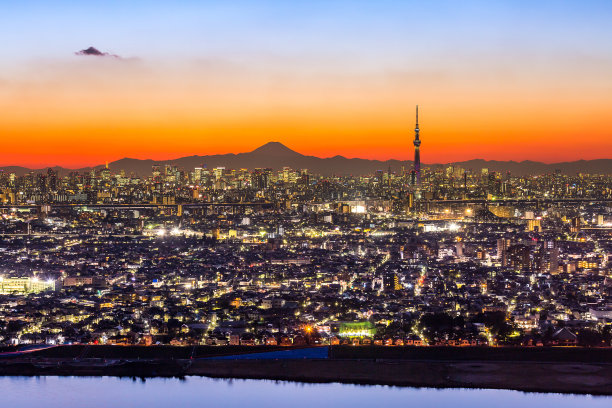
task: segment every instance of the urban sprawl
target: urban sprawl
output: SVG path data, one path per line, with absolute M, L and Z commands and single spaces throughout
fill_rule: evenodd
M 609 255 L 612 251 L 612 177 L 593 174 L 520 176 L 450 166 L 437 168 L 382 170 L 370 175 L 325 177 L 300 170 L 201 168 L 186 170 L 169 165 L 158 165 L 146 176 L 113 172 L 107 166 L 84 173 L 58 174 L 54 169 L 19 175 L 0 172 L 0 344 L 52 344 L 291 345 L 324 344 L 535 346 L 611 346 L 612 280 Z

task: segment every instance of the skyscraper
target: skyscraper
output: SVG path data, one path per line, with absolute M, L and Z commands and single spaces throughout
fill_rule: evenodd
M 414 164 L 414 172 L 415 176 L 413 181 L 415 185 L 415 198 L 419 199 L 421 190 L 421 182 L 420 159 L 420 146 L 421 142 L 419 138 L 418 112 L 418 104 L 416 107 L 416 119 L 415 134 L 415 138 L 413 143 L 415 147 Z

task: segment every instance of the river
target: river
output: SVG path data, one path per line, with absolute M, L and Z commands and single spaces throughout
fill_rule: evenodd
M 381 386 L 364 386 L 333 383 L 321 384 L 311 384 L 264 380 L 240 380 L 212 379 L 204 377 L 188 377 L 184 379 L 168 378 L 155 378 L 146 380 L 110 377 L 0 377 L 1 406 L 9 408 L 69 408 L 144 407 L 148 408 L 165 407 L 256 407 L 270 407 L 285 406 L 295 408 L 332 407 L 381 407 L 394 406 L 428 408 L 452 407 L 457 408 L 466 407 L 472 408 L 481 407 L 510 408 L 535 406 L 560 408 L 567 407 L 575 408 L 612 407 L 612 397 L 534 393 L 501 390 L 408 388 Z

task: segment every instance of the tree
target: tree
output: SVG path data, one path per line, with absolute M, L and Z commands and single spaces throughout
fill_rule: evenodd
M 588 329 L 581 329 L 578 333 L 578 344 L 582 346 L 589 347 L 597 346 L 601 344 L 603 339 L 601 333 L 594 330 Z

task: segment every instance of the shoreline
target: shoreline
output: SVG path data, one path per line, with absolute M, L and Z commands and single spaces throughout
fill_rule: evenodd
M 433 348 L 335 347 L 331 349 L 324 347 L 282 348 L 276 347 L 244 347 L 236 346 L 220 347 L 198 346 L 193 347 L 95 346 L 73 346 L 59 346 L 45 349 L 5 354 L 0 360 L 0 376 L 107 376 L 141 378 L 203 376 L 213 378 L 242 379 L 260 379 L 309 383 L 337 383 L 425 388 L 469 388 L 514 390 L 527 392 L 612 395 L 612 349 L 552 348 L 548 349 Z
M 351 360 L 295 360 L 259 362 L 255 360 L 243 360 L 239 361 L 198 361 L 189 369 L 189 375 L 199 375 L 218 378 L 262 379 L 314 383 L 342 383 L 364 385 L 378 385 L 423 388 L 461 388 L 502 389 L 529 392 L 602 395 L 612 396 L 612 364 L 557 363 L 471 362 L 375 361 Z
M 100 377 L 105 376 L 145 378 L 201 376 L 210 378 L 267 380 L 312 383 L 333 383 L 424 388 L 454 388 L 499 389 L 544 393 L 583 394 L 612 396 L 612 364 L 536 362 L 440 361 L 334 360 L 322 359 L 284 360 L 180 360 L 130 361 L 117 364 L 88 361 L 75 362 L 63 360 L 49 361 L 42 365 L 26 361 L 3 362 L 0 366 L 0 376 L 77 376 Z

